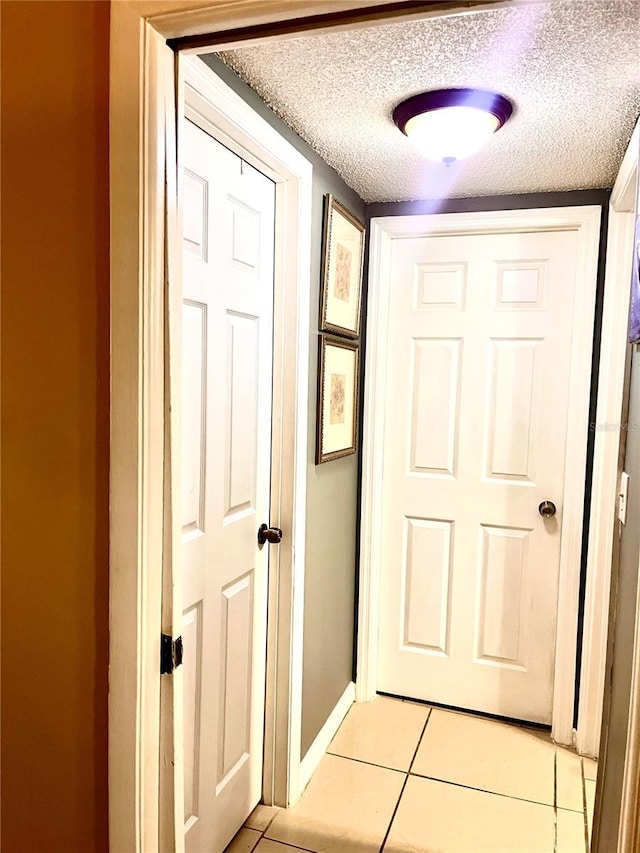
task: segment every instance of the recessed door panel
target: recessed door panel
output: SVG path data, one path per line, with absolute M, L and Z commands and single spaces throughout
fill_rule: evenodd
M 207 253 L 208 193 L 208 183 L 204 178 L 188 170 L 185 170 L 184 181 L 184 202 L 183 231 L 185 251 L 189 252 L 199 258 L 206 260 Z
M 496 309 L 501 310 L 538 310 L 544 307 L 546 280 L 548 271 L 546 260 L 537 262 L 509 263 L 497 263 L 497 290 Z
M 532 531 L 488 526 L 482 526 L 479 598 L 477 605 L 477 655 L 478 659 L 522 667 L 526 667 L 527 627 L 527 576 L 530 569 L 528 540 Z
M 488 449 L 487 477 L 531 482 L 535 481 L 536 420 L 536 358 L 541 340 L 496 339 L 489 341 L 490 396 L 489 400 L 487 445 Z
M 413 383 L 411 403 L 412 411 L 410 449 L 410 471 L 442 476 L 455 476 L 455 465 L 460 372 L 461 340 L 427 339 L 412 339 L 411 347 Z
M 417 266 L 416 270 L 415 311 L 434 310 L 463 310 L 465 303 L 466 275 L 466 263 L 458 264 L 421 264 Z
M 221 653 L 220 688 L 219 692 L 221 708 L 219 732 L 218 767 L 218 789 L 225 785 L 230 774 L 236 772 L 248 756 L 250 742 L 251 654 L 253 640 L 252 633 L 252 575 L 247 575 L 225 588 L 222 593 L 221 626 Z
M 432 519 L 406 518 L 405 523 L 405 599 L 403 641 L 405 645 L 440 654 L 447 654 L 449 622 L 449 598 L 452 551 L 452 522 Z
M 201 602 L 197 602 L 184 613 L 182 630 L 184 666 L 183 673 L 183 713 L 184 807 L 185 828 L 188 830 L 198 818 L 200 796 L 199 781 L 200 739 L 201 732 L 200 717 L 202 708 L 201 703 L 202 671 L 202 609 Z
M 255 507 L 256 434 L 259 390 L 258 385 L 259 318 L 229 313 L 227 317 L 227 356 L 228 374 L 225 409 L 227 426 L 226 443 L 226 464 L 225 479 L 227 488 L 226 511 L 227 515 Z
M 260 212 L 236 199 L 230 198 L 229 203 L 231 222 L 231 257 L 233 262 L 243 268 L 245 272 L 251 272 L 255 275 L 259 275 L 260 241 L 261 237 L 260 218 Z
M 182 528 L 184 534 L 204 530 L 204 490 L 206 459 L 206 404 L 207 370 L 206 348 L 207 330 L 207 305 L 185 300 L 183 310 L 182 397 L 182 444 L 181 467 Z

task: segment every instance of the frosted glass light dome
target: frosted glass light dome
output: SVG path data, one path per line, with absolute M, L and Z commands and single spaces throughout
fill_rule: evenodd
M 449 89 L 428 92 L 417 95 L 398 105 L 394 111 L 393 118 L 398 127 L 421 151 L 427 158 L 448 164 L 472 155 L 481 149 L 495 132 L 500 129 L 512 114 L 513 107 L 505 97 L 496 93 L 470 89 Z

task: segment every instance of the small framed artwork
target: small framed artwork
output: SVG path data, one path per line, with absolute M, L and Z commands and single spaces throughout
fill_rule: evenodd
M 358 338 L 360 334 L 362 276 L 364 252 L 364 225 L 329 194 L 325 198 L 323 245 L 323 254 L 319 325 L 321 330 L 352 338 Z
M 629 341 L 632 344 L 640 342 L 640 215 L 636 220 L 632 269 L 631 297 L 630 302 Z
M 356 342 L 320 334 L 318 360 L 319 368 L 318 389 L 316 465 L 355 453 L 357 448 L 358 406 L 359 351 Z

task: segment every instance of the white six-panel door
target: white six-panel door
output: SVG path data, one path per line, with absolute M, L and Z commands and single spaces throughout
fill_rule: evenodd
M 576 285 L 577 232 L 558 232 L 447 236 L 394 240 L 392 250 L 385 410 L 378 691 L 543 723 L 551 723 L 555 640 L 574 289 Z M 556 504 L 557 516 L 545 521 L 537 509 L 544 499 Z
M 257 548 L 257 527 L 269 519 L 271 439 L 274 184 L 187 120 L 184 125 L 184 227 L 182 376 L 182 504 L 184 691 L 184 805 L 186 850 L 195 853 L 220 853 L 260 799 L 262 774 L 268 562 L 268 548 Z

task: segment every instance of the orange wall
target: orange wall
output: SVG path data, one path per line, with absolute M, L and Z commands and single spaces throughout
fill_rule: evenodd
M 108 487 L 108 359 L 109 355 L 108 120 L 109 2 L 2 2 L 2 463 L 2 850 L 41 853 L 87 853 L 107 850 Z

